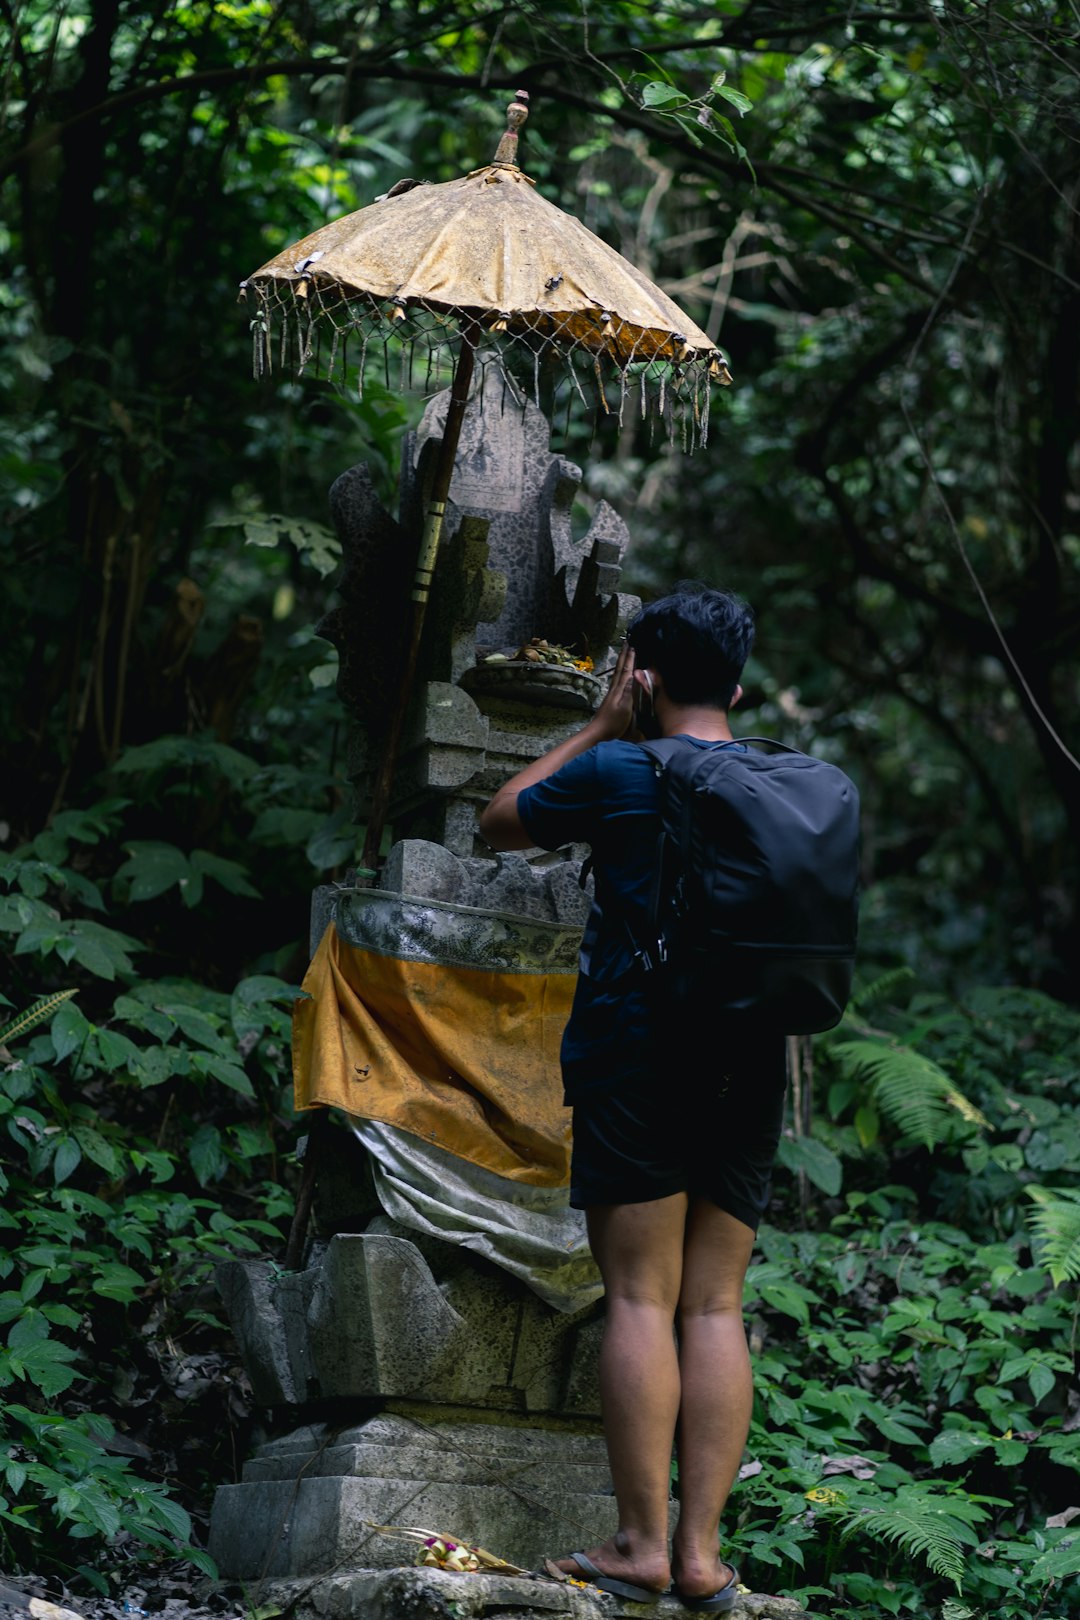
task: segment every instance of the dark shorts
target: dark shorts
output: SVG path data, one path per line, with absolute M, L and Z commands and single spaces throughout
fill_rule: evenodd
M 575 1098 L 570 1203 L 575 1207 L 647 1202 L 682 1192 L 707 1198 L 756 1232 L 769 1200 L 772 1169 L 783 1123 L 786 1076 L 785 1045 L 783 1036 L 760 1037 L 735 1052 L 699 1026 L 694 1046 L 684 1065 L 674 1051 L 644 1074 L 638 1065 L 621 1081 Z

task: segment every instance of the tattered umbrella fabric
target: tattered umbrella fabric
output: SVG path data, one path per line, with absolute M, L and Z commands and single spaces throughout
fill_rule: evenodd
M 617 375 L 621 403 L 628 386 L 637 385 L 642 409 L 655 408 L 672 423 L 680 413 L 692 444 L 707 435 L 709 383 L 731 381 L 724 357 L 703 330 L 637 268 L 573 217 L 546 200 L 515 162 L 497 161 L 449 183 L 413 185 L 327 225 L 272 258 L 242 285 L 259 305 L 252 324 L 256 369 L 294 359 L 300 369 L 320 358 L 329 374 L 356 358 L 360 388 L 372 343 L 381 349 L 396 335 L 409 359 L 417 346 L 436 358 L 459 342 L 463 324 L 475 346 L 488 333 L 533 351 L 537 379 L 543 359 L 570 361 L 585 356 L 603 409 L 603 375 Z

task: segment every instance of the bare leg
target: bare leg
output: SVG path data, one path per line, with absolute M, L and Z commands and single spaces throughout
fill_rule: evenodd
M 603 1572 L 660 1592 L 669 1584 L 668 1509 L 671 1458 L 681 1390 L 674 1321 L 682 1279 L 683 1249 L 688 1200 L 684 1193 L 646 1203 L 596 1207 L 587 1211 L 589 1242 L 605 1282 L 607 1316 L 600 1358 L 600 1385 L 605 1434 L 619 1514 L 619 1530 L 613 1539 L 588 1554 Z M 566 1559 L 561 1567 L 579 1574 Z
M 688 1213 L 681 1294 L 678 1307 L 681 1389 L 677 1442 L 681 1509 L 673 1540 L 673 1575 L 680 1592 L 689 1597 L 710 1596 L 730 1579 L 730 1567 L 722 1565 L 718 1556 L 719 1519 L 741 1462 L 749 1426 L 752 1401 L 752 1378 L 742 1313 L 743 1284 L 754 1241 L 753 1230 L 706 1200 L 695 1198 Z

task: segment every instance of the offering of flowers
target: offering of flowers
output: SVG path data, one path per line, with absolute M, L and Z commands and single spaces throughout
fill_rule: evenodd
M 593 660 L 589 657 L 579 657 L 566 647 L 551 643 L 542 638 L 535 637 L 512 654 L 494 653 L 487 656 L 483 661 L 488 664 L 514 662 L 528 662 L 572 668 L 582 672 L 592 672 Z
M 513 1575 L 525 1575 L 531 1573 L 508 1562 L 478 1546 L 470 1545 L 451 1535 L 418 1527 L 371 1524 L 365 1521 L 371 1530 L 422 1543 L 416 1561 L 419 1566 L 431 1566 L 462 1573 L 489 1571 Z

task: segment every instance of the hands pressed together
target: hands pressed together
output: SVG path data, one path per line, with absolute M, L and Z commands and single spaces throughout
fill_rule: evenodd
M 636 729 L 634 701 L 634 652 L 629 643 L 624 641 L 612 672 L 607 693 L 585 730 L 592 733 L 594 741 L 631 738 Z

